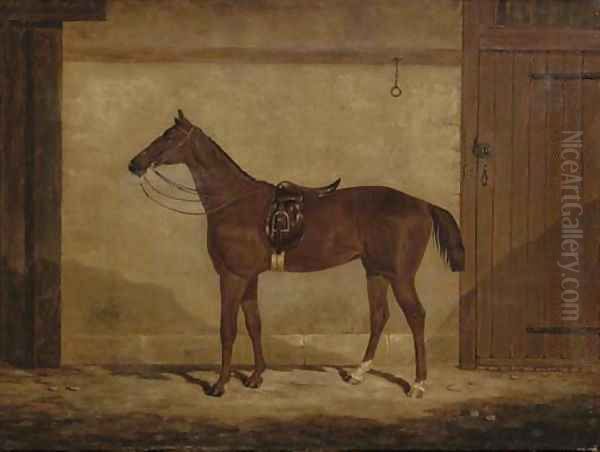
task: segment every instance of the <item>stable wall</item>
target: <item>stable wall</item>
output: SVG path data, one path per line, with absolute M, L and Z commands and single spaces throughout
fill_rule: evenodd
M 63 247 L 63 363 L 217 363 L 219 358 L 218 320 L 219 314 L 218 281 L 206 252 L 205 219 L 174 214 L 146 200 L 126 166 L 131 158 L 170 125 L 178 108 L 215 140 L 250 174 L 273 183 L 286 178 L 307 185 L 321 185 L 341 176 L 343 185 L 387 185 L 449 209 L 458 220 L 460 171 L 459 130 L 461 8 L 459 0 L 399 1 L 179 1 L 110 1 L 107 23 L 68 23 L 64 29 L 63 137 L 64 142 Z M 272 364 L 343 364 L 359 362 L 367 342 L 369 322 L 366 282 L 361 264 L 357 261 L 330 270 L 311 274 L 263 274 L 258 282 L 266 357 Z M 433 246 L 429 247 L 417 279 L 417 288 L 427 312 L 427 334 L 431 359 L 457 362 L 458 277 L 446 268 Z M 412 359 L 412 340 L 407 324 L 390 291 L 391 317 L 378 351 L 377 363 L 393 363 Z M 240 333 L 234 355 L 237 363 L 251 363 L 251 350 L 240 313 Z M 395 56 L 405 56 L 398 75 L 403 94 L 398 100 L 390 96 Z M 180 181 L 191 182 L 186 168 L 164 170 Z

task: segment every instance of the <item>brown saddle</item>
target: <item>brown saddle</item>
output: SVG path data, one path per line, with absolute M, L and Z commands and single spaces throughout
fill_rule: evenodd
M 311 195 L 321 198 L 335 191 L 342 179 L 338 179 L 331 184 L 321 187 L 306 187 L 287 181 L 277 183 L 266 220 L 266 233 L 273 250 L 278 254 L 284 251 L 288 251 L 298 245 L 304 233 L 304 218 L 303 214 L 304 200 L 306 195 Z

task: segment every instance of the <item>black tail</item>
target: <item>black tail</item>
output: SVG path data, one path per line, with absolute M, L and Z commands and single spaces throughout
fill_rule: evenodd
M 463 271 L 465 267 L 465 254 L 462 239 L 458 225 L 452 215 L 446 210 L 436 206 L 431 205 L 430 207 L 433 224 L 433 233 L 435 242 L 443 258 L 449 265 L 453 272 Z

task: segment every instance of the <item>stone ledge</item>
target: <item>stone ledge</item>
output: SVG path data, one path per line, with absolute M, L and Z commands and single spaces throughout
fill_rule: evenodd
M 171 335 L 149 336 L 141 335 L 113 336 L 73 335 L 63 338 L 63 364 L 185 364 L 218 365 L 220 361 L 220 340 L 218 335 Z M 355 365 L 360 362 L 369 338 L 369 334 L 317 334 L 303 335 L 290 334 L 286 335 L 263 335 L 263 346 L 266 360 L 269 365 Z M 413 340 L 410 334 L 383 334 L 375 358 L 375 365 L 404 365 L 414 362 Z M 458 336 L 433 336 L 427 339 L 428 362 L 458 363 Z M 239 335 L 234 346 L 233 362 L 237 365 L 249 365 L 253 363 L 253 354 L 250 338 L 246 335 Z

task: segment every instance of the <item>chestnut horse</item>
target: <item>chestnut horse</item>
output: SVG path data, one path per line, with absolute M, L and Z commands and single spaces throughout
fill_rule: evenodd
M 351 383 L 359 383 L 369 370 L 383 329 L 389 316 L 386 294 L 390 285 L 397 302 L 405 314 L 413 336 L 416 361 L 416 378 L 408 396 L 422 397 L 427 374 L 424 335 L 425 312 L 415 289 L 415 278 L 432 231 L 441 254 L 454 272 L 464 270 L 464 250 L 459 229 L 453 217 L 448 211 L 406 194 L 387 187 L 354 187 L 335 191 L 321 198 L 307 190 L 304 205 L 305 233 L 299 245 L 285 254 L 285 271 L 294 272 L 320 271 L 360 258 L 366 272 L 370 318 L 370 336 L 362 362 L 348 378 Z M 174 124 L 130 161 L 129 170 L 141 178 L 149 168 L 161 165 L 186 164 L 193 177 L 196 190 L 207 216 L 207 248 L 215 270 L 220 278 L 221 311 L 220 328 L 222 363 L 219 377 L 207 394 L 221 397 L 229 380 L 233 345 L 237 332 L 237 318 L 240 306 L 244 312 L 247 329 L 252 342 L 255 362 L 253 371 L 243 384 L 254 389 L 262 384 L 261 375 L 266 369 L 261 340 L 261 323 L 257 301 L 258 275 L 271 269 L 272 251 L 265 232 L 265 220 L 275 189 L 274 185 L 254 178 L 241 169 L 220 147 L 198 127 L 192 125 L 180 110 Z

